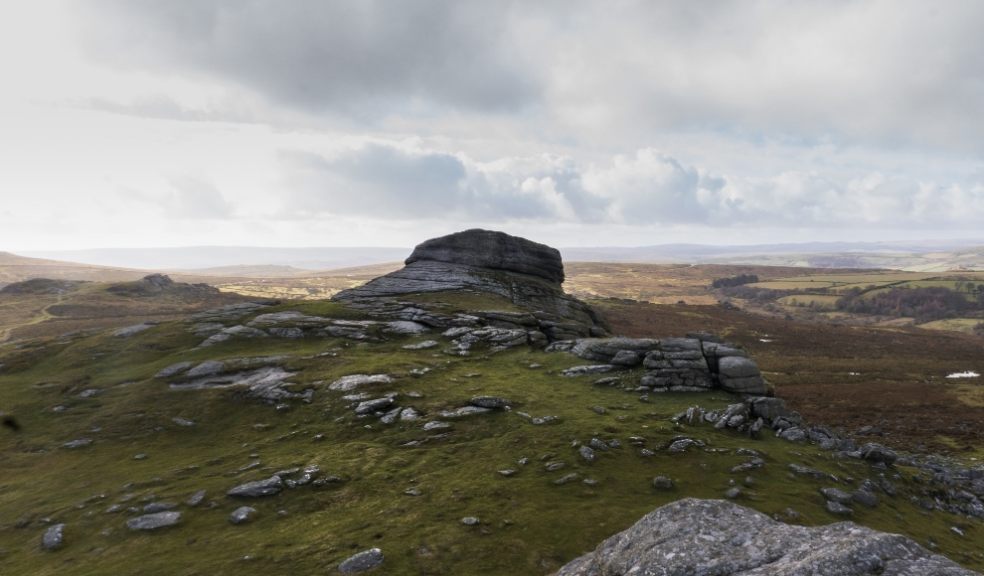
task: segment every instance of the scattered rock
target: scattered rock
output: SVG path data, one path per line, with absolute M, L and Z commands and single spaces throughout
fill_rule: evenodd
M 594 450 L 590 447 L 586 445 L 579 446 L 578 452 L 581 458 L 586 462 L 590 463 L 595 461 L 597 457 Z
M 610 364 L 602 364 L 598 365 L 587 365 L 575 366 L 564 370 L 560 373 L 566 377 L 575 377 L 592 374 L 606 373 L 612 371 L 616 367 Z
M 234 525 L 238 525 L 250 522 L 255 519 L 258 512 L 255 508 L 248 506 L 241 506 L 232 512 L 227 520 Z
M 469 526 L 475 526 L 480 524 L 480 519 L 476 517 L 470 516 L 464 517 L 459 521 L 464 525 Z
M 231 497 L 252 498 L 271 496 L 279 493 L 284 489 L 284 484 L 280 476 L 274 475 L 267 479 L 249 482 L 236 486 L 228 491 L 227 495 Z
M 657 476 L 652 479 L 652 485 L 654 489 L 661 490 L 671 490 L 675 488 L 675 482 L 670 478 L 666 476 Z
M 882 463 L 886 465 L 891 465 L 896 461 L 898 457 L 896 453 L 890 449 L 877 443 L 868 443 L 861 446 L 859 450 L 861 458 L 876 463 Z
M 453 427 L 450 423 L 434 420 L 436 421 L 430 421 L 424 424 L 423 430 L 428 431 L 434 431 L 447 430 Z
M 354 410 L 356 414 L 371 414 L 375 412 L 381 411 L 392 406 L 396 401 L 390 397 L 383 397 L 381 398 L 373 399 L 360 402 L 355 408 Z
M 187 377 L 194 378 L 206 376 L 210 376 L 221 373 L 225 370 L 225 363 L 220 361 L 212 360 L 205 361 L 190 369 L 185 375 Z
M 207 491 L 203 489 L 195 492 L 185 501 L 185 504 L 190 507 L 196 507 L 202 503 L 207 495 Z
M 361 374 L 355 374 L 342 377 L 336 380 L 329 385 L 329 390 L 347 392 L 361 386 L 373 384 L 389 384 L 393 382 L 392 376 L 384 374 L 375 374 L 371 375 Z
M 470 405 L 488 409 L 498 410 L 502 410 L 507 408 L 514 403 L 509 400 L 504 398 L 492 396 L 477 396 L 472 398 L 469 402 Z
M 848 516 L 852 515 L 853 511 L 848 507 L 841 503 L 829 499 L 826 503 L 826 507 L 827 511 L 835 515 Z
M 51 526 L 45 531 L 42 537 L 41 545 L 44 550 L 53 551 L 62 548 L 64 545 L 64 535 L 65 523 L 59 523 Z
M 155 513 L 147 514 L 130 519 L 126 522 L 126 526 L 131 530 L 138 531 L 151 531 L 173 526 L 179 523 L 181 518 L 181 513 L 176 511 L 165 511 Z
M 425 340 L 418 343 L 404 345 L 402 348 L 408 350 L 422 350 L 434 348 L 440 345 L 438 341 L 432 340 Z
M 492 411 L 488 408 L 484 408 L 476 406 L 466 406 L 457 409 L 441 411 L 437 414 L 442 418 L 454 419 L 476 415 L 485 414 Z
M 93 440 L 89 438 L 80 438 L 73 440 L 69 441 L 62 444 L 62 447 L 68 449 L 77 449 L 86 447 L 90 446 L 93 442 Z
M 373 548 L 355 554 L 339 564 L 338 569 L 341 574 L 355 574 L 370 571 L 380 566 L 384 561 L 384 556 L 380 548 Z

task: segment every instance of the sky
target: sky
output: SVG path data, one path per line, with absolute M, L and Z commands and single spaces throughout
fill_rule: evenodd
M 980 39 L 984 2 L 887 0 L 757 1 L 478 1 L 170 0 L 34 0 L 0 3 L 0 251 L 163 246 L 411 246 L 427 238 L 471 227 L 498 229 L 559 246 L 650 245 L 683 242 L 710 244 L 984 238 L 984 43 Z

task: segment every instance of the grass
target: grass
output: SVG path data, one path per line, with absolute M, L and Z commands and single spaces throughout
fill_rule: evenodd
M 668 417 L 694 403 L 715 409 L 735 400 L 725 394 L 665 394 L 644 402 L 620 389 L 592 386 L 592 377 L 564 378 L 558 372 L 581 361 L 570 356 L 524 349 L 454 358 L 432 350 L 406 351 L 407 338 L 372 344 L 333 339 L 235 340 L 201 351 L 183 323 L 170 321 L 126 340 L 100 333 L 63 342 L 45 341 L 27 361 L 9 361 L 27 351 L 0 347 L 0 406 L 17 415 L 25 432 L 0 436 L 4 473 L 0 480 L 0 570 L 5 574 L 210 574 L 331 573 L 340 561 L 359 550 L 377 546 L 385 551 L 387 574 L 548 574 L 656 507 L 685 496 L 721 497 L 730 483 L 751 475 L 755 483 L 741 502 L 772 515 L 794 507 L 807 525 L 834 522 L 817 490 L 828 483 L 790 478 L 786 465 L 794 461 L 852 480 L 848 487 L 879 473 L 861 462 L 837 460 L 815 448 L 767 438 L 758 441 L 708 427 L 676 427 Z M 299 386 L 315 387 L 314 401 L 284 411 L 239 397 L 231 390 L 173 391 L 152 375 L 175 361 L 286 354 Z M 516 411 L 560 417 L 558 424 L 533 426 L 511 411 L 458 420 L 447 438 L 424 433 L 417 422 L 388 426 L 355 417 L 349 407 L 323 384 L 348 373 L 394 373 L 397 382 L 374 389 L 403 393 L 401 403 L 430 414 L 461 405 L 476 394 L 502 395 L 514 401 Z M 972 568 L 984 569 L 984 531 L 979 524 L 943 513 L 925 514 L 904 495 L 921 487 L 904 468 L 897 482 L 904 493 L 872 510 L 858 508 L 855 520 L 873 528 L 906 534 L 925 544 L 932 538 L 942 552 Z M 230 526 L 226 516 L 241 503 L 223 496 L 230 487 L 288 467 L 313 463 L 345 481 L 320 488 L 308 486 L 248 503 L 260 511 L 256 522 L 242 526 Z M 180 502 L 199 488 L 209 491 L 207 505 L 183 511 L 182 525 L 159 533 L 135 534 L 123 527 L 128 513 L 106 513 L 109 505 L 138 506 L 156 500 Z M 622 448 L 603 453 L 591 465 L 580 460 L 572 443 L 596 437 L 621 440 Z M 44 518 L 66 523 L 66 549 L 50 554 L 39 550 Z M 350 318 L 358 315 L 332 302 L 287 302 L 278 308 Z M 671 455 L 661 450 L 678 433 L 706 440 L 713 451 Z M 746 459 L 733 454 L 740 446 L 765 452 L 768 465 L 750 474 L 731 474 L 730 468 Z M 658 474 L 673 476 L 679 487 L 666 493 L 653 490 L 649 480 Z M 571 471 L 600 482 L 593 487 L 577 482 L 555 486 L 554 481 Z M 58 448 L 63 442 L 83 436 L 94 438 L 94 445 L 74 451 Z M 429 303 L 453 307 L 475 305 L 469 294 L 450 302 L 444 294 Z M 628 442 L 628 436 L 642 436 L 656 456 L 644 457 Z M 565 469 L 547 473 L 544 461 L 565 461 Z M 462 516 L 479 516 L 479 527 L 461 525 Z M 967 530 L 967 538 L 957 537 L 948 527 L 959 524 Z M 174 416 L 197 422 L 190 428 L 174 425 Z M 86 387 L 102 391 L 92 398 L 78 397 Z M 412 368 L 432 368 L 420 378 L 408 375 Z M 515 468 L 517 475 L 506 479 L 497 470 Z M 256 460 L 260 467 L 243 472 L 240 468 Z M 413 486 L 422 493 L 415 497 L 403 492 Z

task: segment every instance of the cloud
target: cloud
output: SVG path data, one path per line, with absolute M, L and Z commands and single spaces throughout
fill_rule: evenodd
M 521 221 L 607 225 L 660 226 L 692 225 L 723 228 L 755 226 L 840 228 L 860 225 L 876 227 L 970 225 L 984 221 L 984 186 L 979 182 L 925 182 L 871 172 L 843 176 L 791 170 L 759 179 L 717 173 L 706 168 L 689 165 L 653 149 L 641 149 L 630 155 L 618 155 L 603 163 L 581 165 L 568 157 L 549 155 L 509 157 L 482 164 L 465 155 L 416 148 L 405 145 L 375 143 L 327 157 L 295 150 L 281 154 L 289 190 L 288 210 L 294 217 L 359 216 L 388 220 L 451 219 L 467 222 L 503 223 Z
M 587 142 L 643 146 L 655 131 L 704 131 L 753 140 L 767 136 L 805 144 L 833 137 L 836 141 L 980 151 L 984 119 L 984 44 L 979 41 L 979 22 L 984 21 L 984 3 L 962 0 L 944 3 L 898 0 L 771 2 L 594 2 L 577 0 L 534 3 L 428 0 L 420 2 L 365 2 L 205 0 L 161 3 L 148 0 L 89 0 L 79 11 L 88 52 L 106 63 L 177 76 L 190 76 L 247 88 L 277 105 L 317 115 L 336 115 L 371 126 L 391 117 L 425 130 L 436 122 L 478 124 L 491 114 L 520 134 L 532 124 L 542 130 Z
M 303 0 L 286 3 L 272 0 L 247 2 L 208 0 L 164 4 L 147 0 L 102 0 L 86 4 L 83 37 L 91 53 L 104 61 L 127 67 L 149 66 L 163 72 L 210 76 L 254 90 L 276 103 L 317 113 L 337 111 L 367 115 L 402 110 L 431 114 L 435 106 L 490 111 L 513 110 L 521 107 L 536 94 L 536 78 L 525 70 L 510 40 L 509 5 L 474 2 L 387 2 L 371 0 L 357 3 Z

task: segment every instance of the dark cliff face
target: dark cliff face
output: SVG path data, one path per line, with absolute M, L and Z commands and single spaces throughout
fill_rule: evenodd
M 417 246 L 405 262 L 407 265 L 420 261 L 435 261 L 532 275 L 560 284 L 565 278 L 561 255 L 557 249 L 519 237 L 509 235 L 502 232 L 477 229 L 472 229 L 428 240 Z

